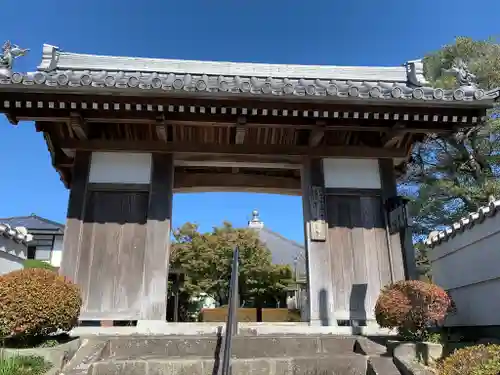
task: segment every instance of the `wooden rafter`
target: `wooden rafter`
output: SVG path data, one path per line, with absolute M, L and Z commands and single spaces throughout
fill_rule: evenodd
M 235 138 L 235 144 L 242 144 L 244 143 L 247 130 L 246 129 L 247 118 L 244 116 L 239 116 L 237 122 Z
M 69 125 L 72 130 L 79 140 L 84 140 L 88 139 L 87 125 L 81 115 L 77 112 L 72 112 L 70 115 L 69 121 Z
M 158 139 L 164 142 L 168 141 L 167 131 L 167 127 L 165 119 L 165 117 L 162 113 L 162 115 L 157 117 L 155 125 L 155 129 Z
M 400 123 L 396 124 L 382 137 L 381 142 L 384 148 L 385 147 L 393 147 L 397 146 L 408 132 L 404 125 Z
M 319 128 L 311 130 L 309 137 L 309 146 L 314 147 L 318 146 L 323 140 L 325 136 L 325 132 L 324 128 L 326 124 L 326 121 L 322 120 L 316 122 L 317 127 Z

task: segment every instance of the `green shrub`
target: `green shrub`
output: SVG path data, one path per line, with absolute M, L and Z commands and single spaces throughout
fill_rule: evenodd
M 441 323 L 449 312 L 453 310 L 453 302 L 447 293 L 441 288 L 434 284 L 416 280 L 409 280 L 407 281 L 400 281 L 386 286 L 381 292 L 378 298 L 375 308 L 375 312 L 377 323 L 382 327 L 391 329 L 396 328 L 405 339 L 415 341 L 424 341 L 429 337 L 428 328 L 433 325 Z
M 68 331 L 76 325 L 78 318 L 82 301 L 78 287 L 64 277 L 45 269 L 31 268 L 16 271 L 0 276 L 0 336 L 11 337 L 46 335 L 60 330 Z
M 300 310 L 290 310 L 288 311 L 287 322 L 302 322 Z
M 497 375 L 500 371 L 500 345 L 477 345 L 457 350 L 451 355 L 442 361 L 438 367 L 438 375 Z
M 38 260 L 32 259 L 26 259 L 23 264 L 24 268 L 24 269 L 37 268 L 47 269 L 56 272 L 57 270 L 56 268 L 49 264 L 49 263 Z

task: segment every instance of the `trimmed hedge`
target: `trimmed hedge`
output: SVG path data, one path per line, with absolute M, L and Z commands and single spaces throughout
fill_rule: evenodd
M 82 301 L 78 287 L 64 277 L 47 269 L 35 268 L 31 268 L 16 271 L 0 276 L 0 336 L 6 337 L 46 335 L 60 330 L 68 331 L 74 327 L 77 323 Z
M 24 269 L 37 268 L 47 269 L 55 272 L 58 270 L 50 264 L 49 263 L 38 260 L 32 259 L 26 259 L 23 263 L 23 265 Z
M 429 327 L 442 322 L 448 313 L 452 311 L 454 307 L 453 302 L 448 294 L 441 288 L 434 284 L 422 281 L 414 280 L 407 280 L 394 283 L 387 286 L 382 290 L 378 298 L 375 308 L 375 313 L 377 322 L 381 327 L 388 328 L 397 328 L 399 332 L 405 339 L 422 341 L 427 338 Z
M 438 375 L 498 375 L 500 372 L 500 345 L 476 345 L 473 346 L 457 350 L 451 355 L 442 361 L 438 367 Z

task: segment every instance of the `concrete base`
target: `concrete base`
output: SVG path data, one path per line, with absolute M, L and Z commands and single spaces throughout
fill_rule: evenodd
M 188 336 L 203 335 L 216 335 L 225 331 L 225 323 L 168 323 L 164 321 L 138 321 L 136 327 L 76 327 L 70 333 L 71 336 L 117 336 L 140 335 L 156 336 L 175 335 L 184 335 Z M 346 336 L 347 335 L 380 336 L 391 336 L 396 335 L 396 332 L 373 325 L 357 327 L 325 326 L 313 326 L 308 323 L 296 322 L 276 323 L 239 323 L 238 328 L 238 334 L 243 335 L 306 334 L 325 334 Z

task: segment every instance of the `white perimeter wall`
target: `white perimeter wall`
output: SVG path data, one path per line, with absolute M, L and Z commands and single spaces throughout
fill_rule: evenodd
M 23 267 L 23 262 L 26 258 L 27 254 L 27 246 L 21 243 L 17 243 L 11 239 L 0 236 L 0 275 L 8 273 L 15 270 L 22 269 Z
M 457 313 L 448 318 L 445 325 L 450 326 L 477 326 L 500 325 L 500 213 L 493 217 L 485 219 L 484 223 L 479 223 L 441 244 L 429 250 L 429 258 L 431 262 L 433 282 L 439 285 L 449 292 L 457 306 Z

